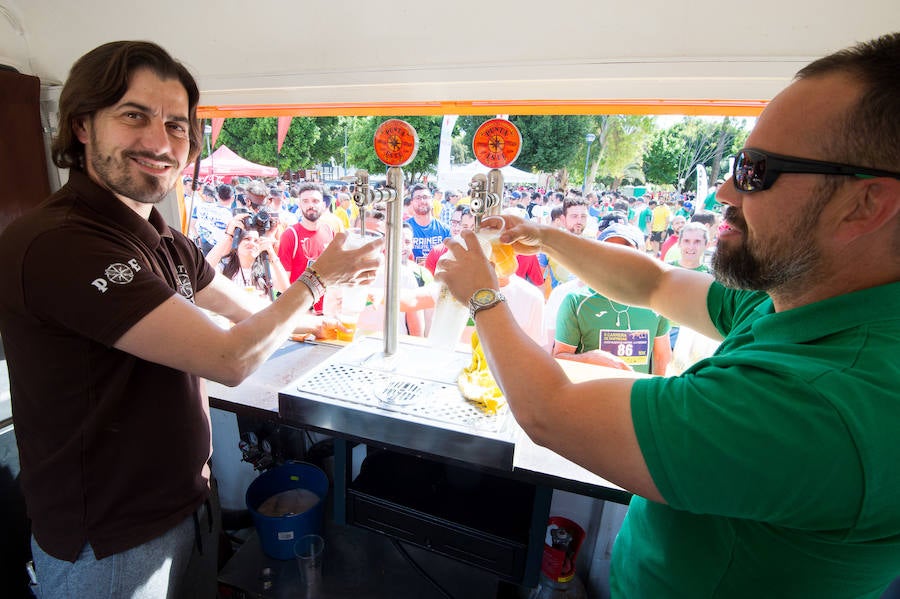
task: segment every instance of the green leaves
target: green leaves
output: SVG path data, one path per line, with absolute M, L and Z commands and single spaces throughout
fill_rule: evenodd
M 744 120 L 724 117 L 721 121 L 689 116 L 668 129 L 660 129 L 651 115 L 513 115 L 509 118 L 519 129 L 523 137 L 522 150 L 514 165 L 525 171 L 555 173 L 558 181 L 566 181 L 571 173 L 572 184 L 581 184 L 584 174 L 587 146 L 585 134 L 595 134 L 588 165 L 588 188 L 601 181 L 614 187 L 623 179 L 638 180 L 677 188 L 683 180 L 688 189 L 694 185 L 692 174 L 697 164 L 706 165 L 712 181 L 727 169 L 727 158 L 743 145 L 748 133 Z M 231 118 L 226 120 L 216 146 L 224 144 L 246 159 L 285 171 L 314 168 L 324 164 L 347 165 L 349 169 L 364 168 L 374 175 L 383 174 L 387 168 L 375 155 L 373 148 L 374 131 L 387 118 L 401 118 L 417 129 L 420 150 L 413 162 L 403 169 L 410 184 L 436 171 L 442 118 L 438 116 L 372 117 L 334 117 L 293 117 L 279 157 L 277 150 L 277 118 Z M 472 160 L 472 137 L 479 125 L 493 116 L 463 115 L 457 120 L 452 143 L 454 163 L 463 164 Z
M 741 148 L 749 133 L 743 120 L 724 117 L 720 120 L 703 119 L 696 117 L 688 117 L 668 129 L 659 132 L 653 140 L 644 156 L 644 171 L 649 182 L 681 188 L 682 182 L 685 189 L 695 189 L 696 179 L 692 176 L 697 165 L 703 165 L 708 169 L 710 181 L 714 181 L 727 167 L 727 159 Z

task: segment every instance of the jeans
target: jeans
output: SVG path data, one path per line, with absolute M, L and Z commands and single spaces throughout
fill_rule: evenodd
M 54 558 L 43 551 L 32 535 L 31 543 L 38 584 L 33 589 L 38 599 L 117 599 L 121 598 L 142 599 L 153 599 L 189 597 L 215 597 L 218 527 L 213 527 L 213 532 L 209 531 L 208 508 L 205 503 L 197 512 L 199 527 L 195 525 L 193 514 L 159 537 L 131 549 L 97 560 L 90 545 L 86 543 L 75 563 Z M 202 551 L 198 552 L 196 533 L 200 534 Z

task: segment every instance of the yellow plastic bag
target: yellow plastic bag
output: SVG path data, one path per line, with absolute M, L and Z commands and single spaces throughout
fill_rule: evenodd
M 481 409 L 490 414 L 495 414 L 506 403 L 502 393 L 492 375 L 490 371 L 482 348 L 477 333 L 473 333 L 471 338 L 472 352 L 472 360 L 469 366 L 463 369 L 458 378 L 458 386 L 463 397 L 478 404 Z

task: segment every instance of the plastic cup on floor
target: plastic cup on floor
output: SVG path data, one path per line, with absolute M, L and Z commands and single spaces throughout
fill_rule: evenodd
M 322 593 L 323 555 L 325 542 L 321 536 L 314 534 L 299 537 L 294 546 L 294 552 L 300 576 L 300 597 L 309 598 L 320 597 Z

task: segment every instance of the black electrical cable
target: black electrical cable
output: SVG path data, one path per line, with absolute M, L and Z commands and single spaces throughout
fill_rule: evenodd
M 410 556 L 406 550 L 397 539 L 390 539 L 395 548 L 404 558 L 414 570 L 433 585 L 442 595 L 448 599 L 454 599 L 452 595 L 445 589 L 431 576 Z

